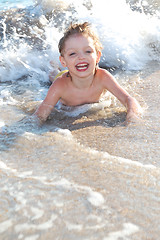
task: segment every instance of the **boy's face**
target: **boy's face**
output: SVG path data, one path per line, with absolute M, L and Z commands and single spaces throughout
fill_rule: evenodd
M 101 54 L 101 52 L 97 53 L 95 48 L 93 39 L 89 37 L 87 37 L 81 34 L 74 34 L 66 40 L 65 45 L 63 52 L 63 56 L 60 56 L 60 61 L 63 67 L 67 67 L 69 70 L 71 75 L 85 76 L 88 74 L 94 73 L 96 64 L 97 63 L 99 62 Z

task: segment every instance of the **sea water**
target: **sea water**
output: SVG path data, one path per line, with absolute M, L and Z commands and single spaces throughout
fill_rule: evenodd
M 3 10 L 1 11 L 13 8 L 24 8 L 28 6 L 30 6 L 34 4 L 34 1 L 30 0 L 22 0 L 24 1 L 18 0 L 6 0 L 8 1 L 4 0 L 1 0 L 0 5 L 0 10 Z
M 136 0 L 80 0 L 76 1 L 70 0 L 4 1 L 0 2 L 0 127 L 1 131 L 0 138 L 0 239 L 5 240 L 16 239 L 35 240 L 39 239 L 64 240 L 100 240 L 158 240 L 160 235 L 160 161 L 160 126 L 159 94 L 160 88 L 160 5 L 158 0 L 148 0 L 144 1 Z M 30 117 L 44 98 L 50 86 L 48 75 L 51 70 L 56 74 L 63 69 L 59 62 L 58 42 L 69 23 L 77 22 L 90 21 L 99 34 L 103 49 L 100 66 L 109 70 L 123 87 L 134 97 L 138 100 L 144 112 L 139 121 L 125 125 L 126 110 L 112 95 L 107 92 L 99 103 L 80 106 L 63 108 L 59 105 L 54 109 L 46 123 L 41 127 Z

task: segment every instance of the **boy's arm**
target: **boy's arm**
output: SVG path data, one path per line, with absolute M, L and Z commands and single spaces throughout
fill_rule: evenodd
M 134 118 L 137 118 L 138 116 L 142 111 L 142 109 L 136 99 L 130 96 L 129 93 L 120 86 L 115 79 L 110 73 L 105 70 L 104 69 L 105 73 L 103 71 L 103 83 L 105 88 L 109 91 L 125 106 L 127 110 L 127 121 L 129 121 Z
M 47 95 L 43 101 L 37 109 L 33 115 L 34 115 L 42 122 L 46 121 L 48 116 L 49 116 L 54 107 L 60 98 L 61 96 L 59 84 L 55 81 L 51 86 L 48 91 Z

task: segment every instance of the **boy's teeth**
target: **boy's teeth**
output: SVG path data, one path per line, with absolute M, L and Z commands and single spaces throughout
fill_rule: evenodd
M 77 67 L 78 69 L 82 69 L 87 68 L 87 64 L 81 64 L 77 65 Z

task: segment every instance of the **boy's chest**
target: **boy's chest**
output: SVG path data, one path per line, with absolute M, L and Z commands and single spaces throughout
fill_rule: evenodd
M 91 103 L 98 102 L 103 91 L 103 89 L 97 88 L 92 88 L 88 89 L 72 89 L 69 91 L 64 92 L 64 93 L 61 99 L 61 102 L 66 105 L 73 106 L 79 105 L 87 103 Z

